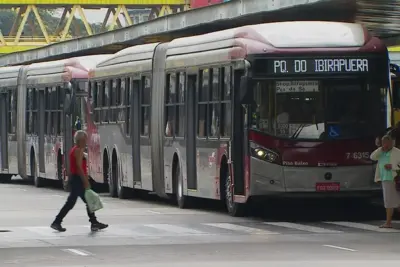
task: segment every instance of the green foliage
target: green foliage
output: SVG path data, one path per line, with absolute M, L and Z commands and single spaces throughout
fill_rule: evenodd
M 44 23 L 48 33 L 51 35 L 55 33 L 57 29 L 61 28 L 62 29 L 64 28 L 66 21 L 65 19 L 64 24 L 60 26 L 60 16 L 57 16 L 54 10 L 38 9 L 40 17 Z M 0 9 L 0 30 L 4 36 L 8 36 L 12 28 L 14 22 L 17 16 L 16 12 L 9 10 Z M 33 12 L 31 11 L 27 22 L 25 25 L 22 36 L 43 36 L 42 32 L 39 25 Z M 88 36 L 86 29 L 82 20 L 74 17 L 67 36 L 74 37 Z M 101 24 L 97 23 L 90 25 L 93 33 L 101 33 Z M 61 35 L 62 31 L 58 34 Z

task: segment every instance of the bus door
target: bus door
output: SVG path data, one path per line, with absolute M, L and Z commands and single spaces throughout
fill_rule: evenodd
M 231 149 L 232 153 L 230 156 L 233 162 L 233 168 L 231 169 L 233 172 L 234 195 L 245 195 L 245 159 L 248 145 L 247 138 L 247 128 L 246 124 L 248 120 L 249 112 L 248 114 L 249 107 L 248 103 L 246 103 L 242 102 L 242 95 L 240 94 L 242 83 L 241 79 L 244 73 L 243 70 L 235 70 L 233 77 L 234 84 L 233 97 L 233 110 L 232 114 L 233 118 L 232 120 L 233 124 L 232 135 L 233 136 L 232 140 Z
M 394 124 L 393 126 L 400 122 L 400 77 L 398 77 L 397 74 L 394 78 L 393 76 L 391 82 L 392 104 L 393 115 L 392 113 L 393 119 Z
M 8 125 L 9 118 L 8 118 L 10 115 L 8 111 L 9 107 L 8 100 L 8 95 L 12 93 L 6 89 L 0 89 L 0 144 L 0 170 L 8 170 L 8 131 L 9 123 Z
M 142 186 L 141 166 L 140 149 L 140 108 L 140 93 L 141 83 L 142 83 L 141 79 L 136 77 L 137 79 L 131 78 L 127 93 L 127 97 L 129 97 L 129 101 L 131 108 L 129 112 L 130 120 L 131 124 L 130 125 L 130 130 L 132 141 L 132 158 L 133 178 L 134 186 Z
M 42 88 L 37 91 L 38 95 L 38 119 L 39 123 L 38 128 L 38 135 L 39 157 L 39 173 L 45 173 L 45 142 L 45 129 L 47 126 L 45 123 L 45 93 L 44 88 Z M 53 91 L 56 88 L 52 88 Z
M 391 123 L 395 124 L 391 126 L 395 126 L 399 121 L 400 123 L 400 67 L 396 64 L 390 64 L 390 75 L 391 81 L 389 93 L 391 108 Z
M 187 113 L 187 117 L 186 121 L 187 125 L 186 139 L 186 143 L 187 179 L 187 189 L 192 190 L 197 190 L 197 165 L 196 136 L 196 107 L 197 109 L 196 100 L 196 87 L 198 86 L 198 82 L 197 78 L 200 75 L 189 75 L 188 73 L 187 80 Z

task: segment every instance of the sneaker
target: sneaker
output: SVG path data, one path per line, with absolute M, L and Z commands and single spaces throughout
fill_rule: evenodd
M 91 226 L 91 231 L 96 231 L 104 229 L 105 229 L 109 226 L 106 224 L 101 223 L 99 222 L 95 222 L 97 223 L 92 223 Z
M 52 223 L 50 227 L 55 230 L 59 232 L 65 232 L 66 230 L 66 228 L 62 227 L 63 226 L 59 223 Z

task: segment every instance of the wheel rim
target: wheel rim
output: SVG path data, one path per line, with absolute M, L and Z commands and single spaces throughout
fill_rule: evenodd
M 31 172 L 31 174 L 36 182 L 37 179 L 36 170 L 36 163 L 34 160 L 32 165 L 31 169 L 32 167 Z
M 227 207 L 230 211 L 232 209 L 233 205 L 233 196 L 232 191 L 231 178 L 229 174 L 227 176 L 225 187 L 225 195 Z
M 177 193 L 179 198 L 182 198 L 183 194 L 183 186 L 181 177 L 180 172 L 180 168 L 178 165 L 177 170 L 178 186 L 178 190 L 177 190 L 178 192 Z
M 122 178 L 121 180 L 120 176 L 119 172 L 120 174 L 119 169 L 118 167 L 116 170 L 116 176 L 115 180 L 117 181 L 117 185 L 118 191 L 121 191 L 122 189 Z
M 58 179 L 62 181 L 66 180 L 63 178 L 63 171 L 62 171 L 63 169 L 61 164 L 60 163 L 57 170 L 58 174 Z

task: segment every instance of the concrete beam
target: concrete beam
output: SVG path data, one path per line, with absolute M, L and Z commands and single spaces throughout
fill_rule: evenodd
M 0 66 L 23 64 L 48 60 L 52 60 L 89 54 L 109 53 L 129 45 L 139 44 L 158 41 L 167 41 L 178 37 L 204 33 L 249 24 L 277 21 L 292 20 L 352 20 L 353 9 L 355 5 L 355 0 L 232 0 L 232 1 L 203 8 L 195 9 L 162 17 L 143 23 L 109 32 L 62 42 L 31 50 L 0 56 Z

